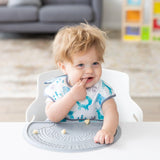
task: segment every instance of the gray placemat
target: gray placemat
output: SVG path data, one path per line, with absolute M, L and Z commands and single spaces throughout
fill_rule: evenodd
M 84 122 L 76 121 L 70 121 L 57 123 L 49 122 L 45 121 L 47 122 L 32 122 L 28 124 L 25 126 L 23 134 L 26 140 L 31 144 L 37 147 L 53 151 L 66 152 L 77 152 L 93 150 L 102 148 L 107 147 L 113 144 L 107 144 L 109 145 L 96 143 L 95 144 L 93 139 L 97 132 L 97 131 L 101 129 L 103 121 L 90 121 L 90 124 L 86 125 Z M 118 126 L 114 139 L 114 143 L 119 139 L 121 134 L 121 130 Z M 61 132 L 64 128 L 66 130 L 66 134 L 62 134 Z M 36 131 L 38 133 L 32 133 Z

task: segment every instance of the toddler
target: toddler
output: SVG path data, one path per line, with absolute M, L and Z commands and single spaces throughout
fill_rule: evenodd
M 105 33 L 96 27 L 91 25 L 82 23 L 82 24 L 75 26 L 65 27 L 58 31 L 53 43 L 53 50 L 55 61 L 59 68 L 63 71 L 64 75 L 58 77 L 46 88 L 45 92 L 48 97 L 46 100 L 46 106 L 45 111 L 47 116 L 50 121 L 55 122 L 59 122 L 63 120 L 70 119 L 77 119 L 82 120 L 89 119 L 93 119 L 103 120 L 103 124 L 101 130 L 98 131 L 94 138 L 95 143 L 105 144 L 109 144 L 113 142 L 116 129 L 118 125 L 118 114 L 115 102 L 113 98 L 115 94 L 111 87 L 107 83 L 100 79 L 102 73 L 102 69 L 101 65 L 103 61 L 103 57 L 105 50 L 106 46 L 106 42 Z

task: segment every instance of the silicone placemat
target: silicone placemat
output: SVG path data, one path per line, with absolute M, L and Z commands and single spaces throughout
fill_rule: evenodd
M 88 125 L 83 122 L 77 121 L 71 121 L 56 123 L 50 122 L 44 121 L 46 122 L 32 122 L 26 125 L 24 129 L 24 133 L 23 133 L 26 140 L 31 144 L 37 147 L 53 151 L 66 152 L 79 152 L 93 150 L 102 148 L 107 147 L 111 144 L 102 144 L 94 143 L 93 139 L 97 132 L 97 131 L 101 129 L 103 121 L 91 121 Z M 121 130 L 120 127 L 118 127 L 115 135 L 113 144 L 114 143 L 119 139 L 121 134 Z M 67 133 L 63 134 L 62 135 L 61 131 L 65 128 L 66 132 Z

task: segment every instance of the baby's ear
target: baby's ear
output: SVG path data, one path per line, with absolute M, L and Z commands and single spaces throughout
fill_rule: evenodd
M 64 63 L 60 62 L 58 62 L 58 66 L 65 75 L 66 73 L 66 68 Z

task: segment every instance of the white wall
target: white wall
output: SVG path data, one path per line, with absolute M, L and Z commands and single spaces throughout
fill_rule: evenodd
M 107 29 L 111 29 L 120 30 L 121 28 L 121 20 L 122 10 L 122 6 L 123 0 L 103 0 L 103 7 L 102 22 L 102 28 Z

